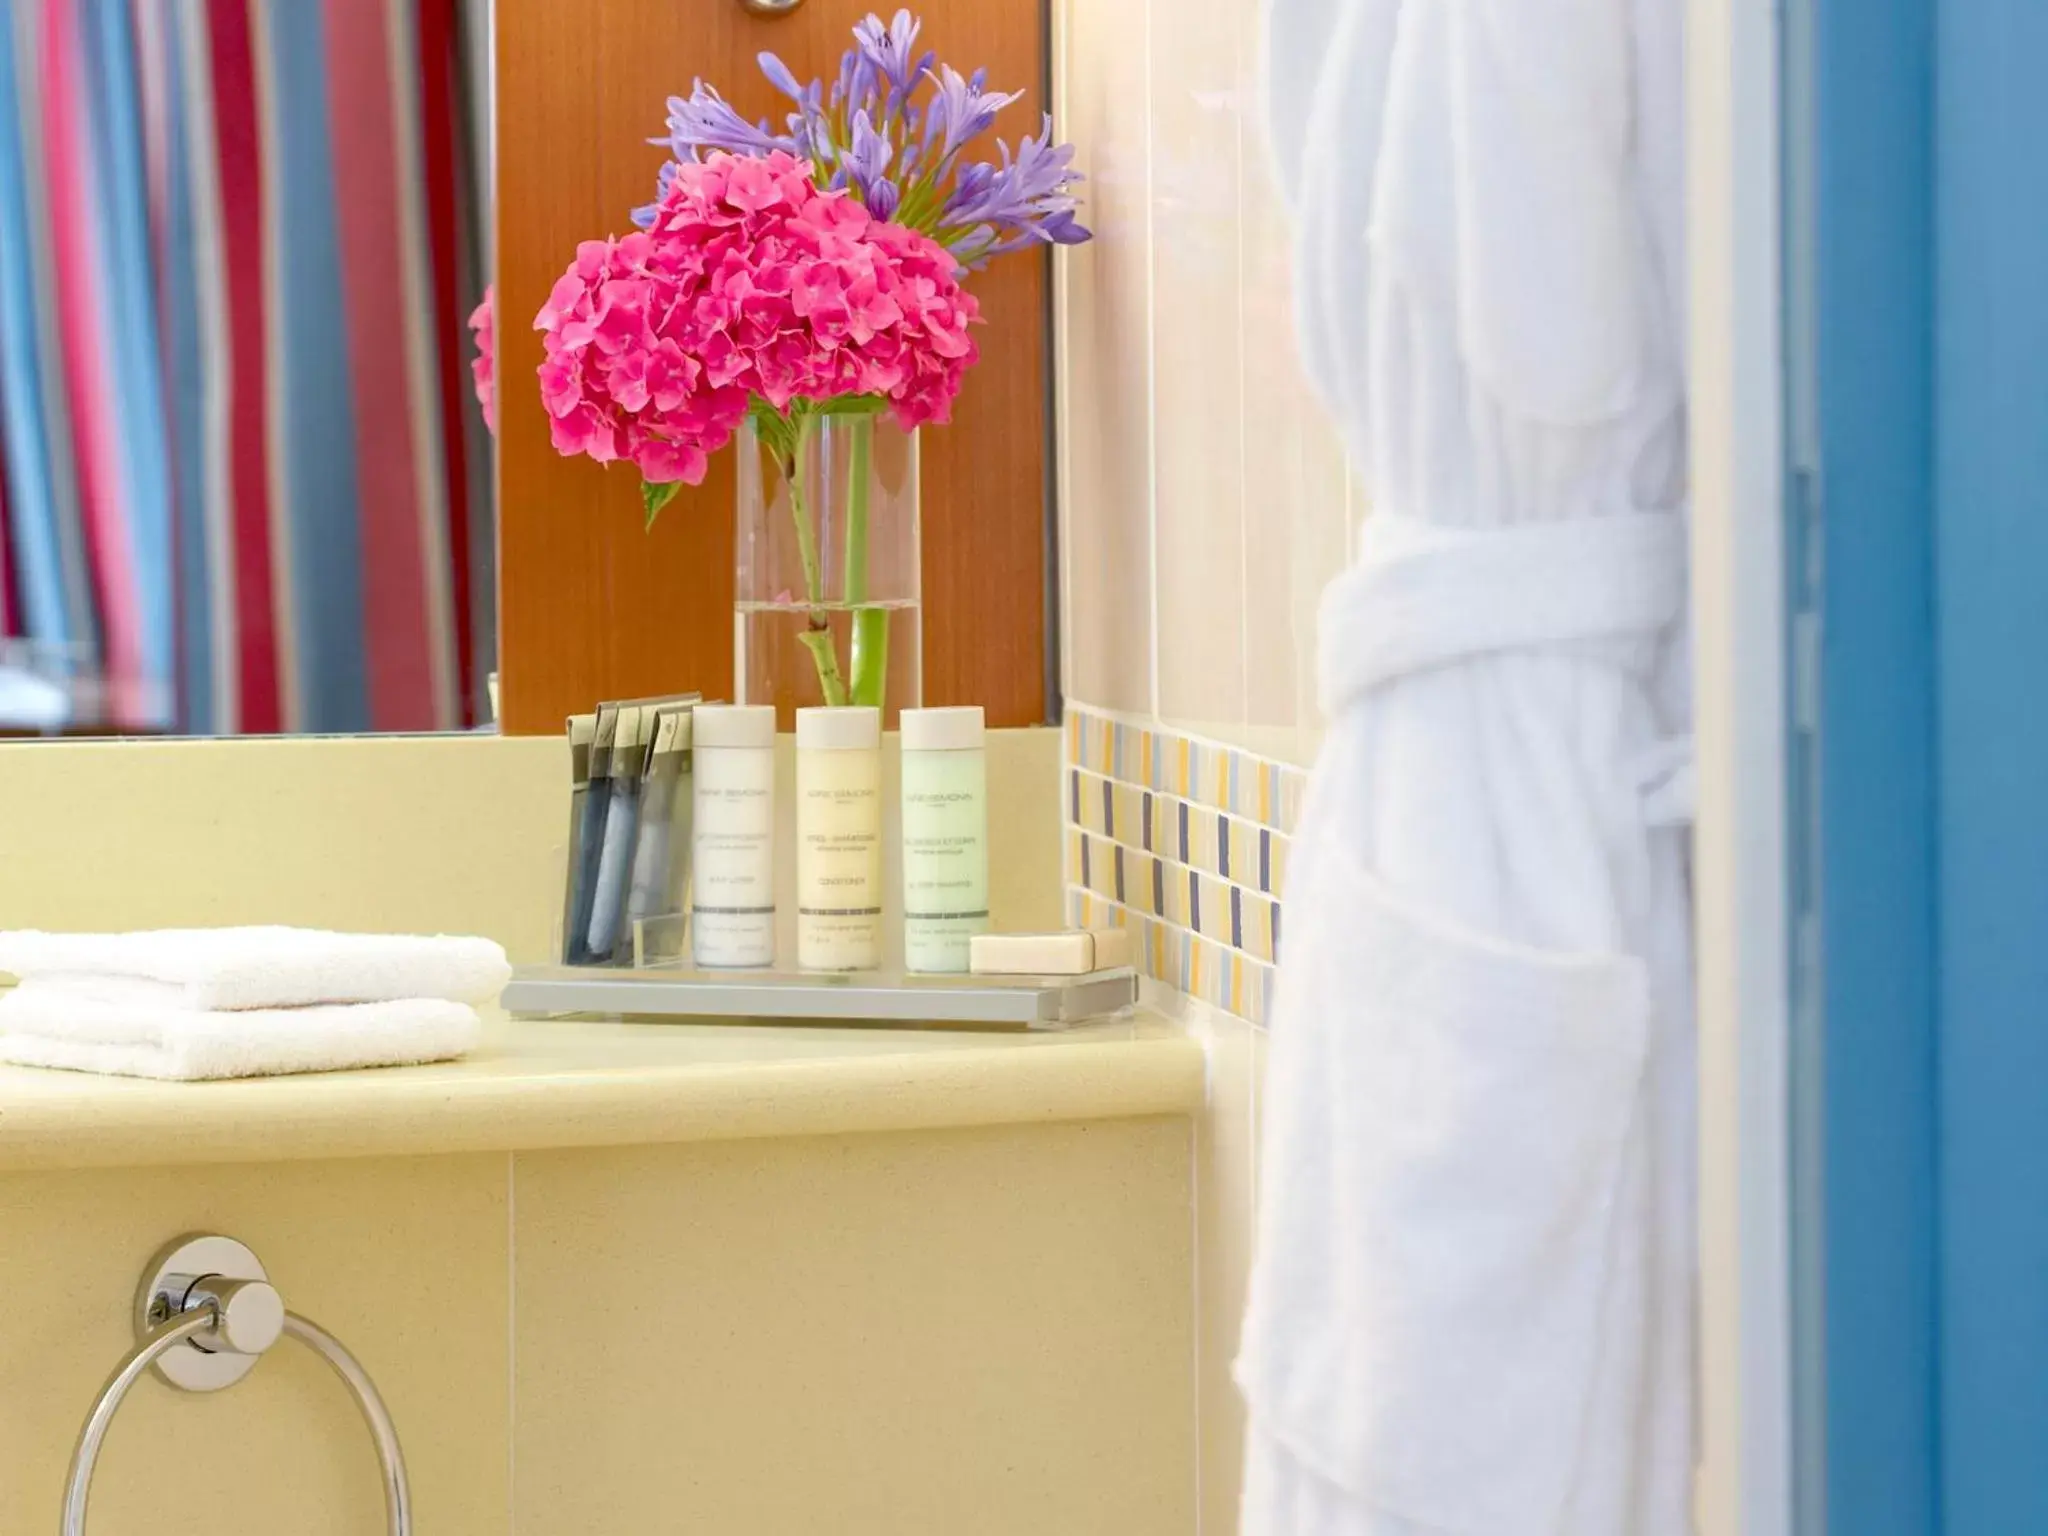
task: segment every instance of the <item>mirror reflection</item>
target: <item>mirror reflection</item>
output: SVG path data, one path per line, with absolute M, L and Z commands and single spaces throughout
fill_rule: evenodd
M 491 0 L 0 0 L 0 732 L 264 733 L 454 730 L 488 724 L 495 649 L 494 496 L 489 439 L 471 383 L 469 318 L 486 287 L 490 261 Z

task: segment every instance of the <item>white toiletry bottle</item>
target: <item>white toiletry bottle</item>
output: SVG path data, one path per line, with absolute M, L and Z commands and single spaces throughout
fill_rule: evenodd
M 902 773 L 902 848 L 905 966 L 911 972 L 965 974 L 969 969 L 971 938 L 989 927 L 989 875 L 984 712 L 980 706 L 904 709 L 901 719 Z
M 827 971 L 871 970 L 879 967 L 882 902 L 881 713 L 870 706 L 804 708 L 797 711 L 798 959 L 802 969 Z
M 695 964 L 702 968 L 758 968 L 772 966 L 775 959 L 776 910 L 774 856 L 775 711 L 772 706 L 699 705 L 694 714 L 694 784 L 692 945 Z

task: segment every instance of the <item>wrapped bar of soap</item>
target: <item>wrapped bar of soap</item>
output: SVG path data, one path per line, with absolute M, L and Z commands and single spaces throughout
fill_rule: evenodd
M 970 970 L 977 975 L 1041 976 L 1083 975 L 1133 965 L 1135 958 L 1134 936 L 1129 929 L 1102 929 L 1033 934 L 985 934 L 972 936 L 970 947 Z

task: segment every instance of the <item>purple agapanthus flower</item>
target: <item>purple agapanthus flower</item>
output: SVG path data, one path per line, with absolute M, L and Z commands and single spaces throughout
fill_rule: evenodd
M 696 157 L 696 152 L 719 150 L 741 155 L 765 155 L 777 149 L 794 152 L 792 136 L 775 133 L 765 120 L 750 124 L 709 84 L 696 79 L 690 98 L 670 97 L 668 104 L 668 137 L 653 142 L 669 144 L 682 157 Z
M 676 161 L 702 158 L 706 154 L 720 151 L 747 156 L 762 156 L 778 149 L 795 155 L 801 152 L 795 135 L 775 133 L 765 120 L 750 124 L 714 87 L 697 78 L 688 98 L 670 97 L 668 103 L 667 136 L 649 141 L 667 147 Z M 655 202 L 633 210 L 633 218 L 642 228 L 651 223 L 655 207 L 674 178 L 674 162 L 664 165 L 659 177 Z
M 787 124 L 794 151 L 800 158 L 817 159 L 823 147 L 831 142 L 829 126 L 824 111 L 824 89 L 821 81 L 801 84 L 780 58 L 772 52 L 765 51 L 757 55 L 757 62 L 768 81 L 794 102 L 797 110 L 788 116 Z
M 1090 232 L 1077 221 L 1078 201 L 1071 189 L 1083 179 L 1072 168 L 1074 146 L 1053 143 L 1053 124 L 1048 113 L 1040 135 L 1024 139 L 1013 157 L 1008 146 L 1002 144 L 1000 168 L 983 162 L 963 167 L 936 221 L 936 234 L 970 265 L 1036 243 L 1075 244 L 1090 239 Z
M 763 52 L 757 59 L 767 81 L 795 105 L 780 134 L 765 121 L 750 124 L 710 86 L 696 81 L 691 97 L 670 99 L 667 145 L 676 160 L 697 159 L 716 151 L 757 157 L 779 149 L 809 161 L 819 185 L 847 189 L 875 216 L 927 233 L 950 250 L 963 267 L 978 267 L 997 255 L 1039 244 L 1076 244 L 1091 237 L 1079 221 L 1073 146 L 1054 143 L 1049 115 L 1039 136 L 1026 137 L 1015 149 L 998 142 L 999 162 L 967 159 L 967 151 L 1023 93 L 989 90 L 986 69 L 964 75 L 917 46 L 922 24 L 905 8 L 886 22 L 872 13 L 858 24 L 828 95 L 823 81 L 800 82 L 777 55 Z M 659 190 L 664 193 L 675 172 L 673 163 L 664 168 Z M 652 205 L 634 215 L 643 225 L 652 217 Z
M 949 65 L 941 65 L 936 78 L 936 88 L 928 109 L 923 135 L 923 152 L 935 167 L 944 167 L 966 144 L 991 129 L 999 110 L 1022 98 L 1023 92 L 997 93 L 986 92 L 986 70 L 977 70 L 971 78 L 964 78 Z
M 931 51 L 917 57 L 913 52 L 922 24 L 906 9 L 900 9 L 885 27 L 878 15 L 871 14 L 853 28 L 855 52 L 865 58 L 892 88 L 907 95 L 936 59 Z
M 762 51 L 757 56 L 757 63 L 770 84 L 793 100 L 802 103 L 807 95 L 807 88 L 800 84 L 784 62 L 774 52 Z
M 876 105 L 881 100 L 878 73 L 872 60 L 857 50 L 849 50 L 843 57 L 840 71 L 829 98 L 831 108 L 836 112 L 849 113 Z
M 872 190 L 877 182 L 883 179 L 894 156 L 894 148 L 890 141 L 875 128 L 867 111 L 862 109 L 854 114 L 849 146 L 840 163 L 856 192 L 872 211 Z

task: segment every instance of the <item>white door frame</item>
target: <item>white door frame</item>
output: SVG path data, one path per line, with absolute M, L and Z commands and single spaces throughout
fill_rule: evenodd
M 1699 818 L 1696 867 L 1700 1046 L 1702 1468 L 1698 1500 L 1703 1536 L 1791 1536 L 1793 1527 L 1787 1060 L 1788 1017 L 1787 774 L 1781 190 L 1780 33 L 1774 0 L 1688 0 L 1688 232 L 1691 310 L 1691 416 Z

